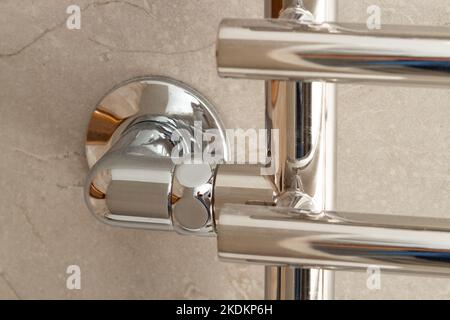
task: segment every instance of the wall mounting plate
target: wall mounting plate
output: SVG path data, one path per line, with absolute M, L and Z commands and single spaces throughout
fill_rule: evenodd
M 138 119 L 155 116 L 162 116 L 168 118 L 182 118 L 188 122 L 201 121 L 203 130 L 215 129 L 220 134 L 224 160 L 227 158 L 227 147 L 224 128 L 217 115 L 212 105 L 208 100 L 195 90 L 183 83 L 169 78 L 156 76 L 146 76 L 132 79 L 118 85 L 105 95 L 95 108 L 89 123 L 86 141 L 86 156 L 90 169 L 111 148 L 125 130 Z

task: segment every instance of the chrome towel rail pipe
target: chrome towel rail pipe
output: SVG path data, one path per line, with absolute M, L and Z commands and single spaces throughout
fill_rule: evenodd
M 405 84 L 446 85 L 450 84 L 450 28 L 430 27 L 391 26 L 383 25 L 381 30 L 368 30 L 367 26 L 362 24 L 349 24 L 300 22 L 293 20 L 250 20 L 226 19 L 221 23 L 218 36 L 217 55 L 218 72 L 222 76 L 264 79 L 299 80 L 321 80 L 341 82 L 382 82 Z
M 270 265 L 300 265 L 304 267 L 346 270 L 363 270 L 369 267 L 377 267 L 385 271 L 393 271 L 425 274 L 450 275 L 450 219 L 445 219 L 369 214 L 327 212 L 315 213 L 288 208 L 281 208 L 230 204 L 224 206 L 220 212 L 217 228 L 219 257 L 223 259 Z
M 272 181 L 283 200 L 278 197 L 277 206 L 297 206 L 307 197 L 317 210 L 334 210 L 336 197 L 336 109 L 335 84 L 321 82 L 266 80 L 266 128 L 278 130 L 280 138 L 278 151 L 273 149 L 272 142 L 267 146 L 276 169 Z M 265 298 L 273 299 L 321 300 L 334 298 L 334 271 L 316 268 L 282 267 L 267 266 L 266 271 Z M 282 0 L 266 0 L 266 18 L 274 18 L 300 20 L 311 19 L 316 22 L 335 21 L 337 14 L 337 0 L 310 0 L 304 1 Z M 297 199 L 292 201 L 287 199 Z

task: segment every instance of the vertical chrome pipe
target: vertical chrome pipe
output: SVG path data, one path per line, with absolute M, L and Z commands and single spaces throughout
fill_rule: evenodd
M 272 141 L 269 145 L 270 153 L 276 164 L 276 171 L 273 177 L 273 184 L 277 186 L 280 195 L 278 201 L 280 205 L 297 207 L 300 203 L 304 206 L 305 200 L 317 210 L 335 210 L 336 154 L 335 148 L 336 142 L 336 120 L 335 85 L 322 82 L 315 82 L 309 83 L 298 81 L 294 82 L 280 81 L 266 81 L 266 87 L 267 105 L 266 114 L 267 129 L 278 129 L 280 138 L 277 156 L 271 149 Z M 300 268 L 267 266 L 266 271 L 266 284 L 265 293 L 266 299 L 315 300 L 334 299 L 334 272 L 318 268 Z M 315 22 L 336 21 L 336 0 L 307 0 L 303 1 L 291 0 L 267 0 L 266 5 L 266 18 L 277 18 L 279 11 L 288 8 L 303 8 L 310 12 L 314 17 Z
M 329 287 L 334 285 L 334 277 L 332 271 L 319 268 L 302 268 L 287 266 L 280 267 L 266 267 L 265 280 L 265 298 L 268 300 L 329 300 L 334 298 L 334 291 Z

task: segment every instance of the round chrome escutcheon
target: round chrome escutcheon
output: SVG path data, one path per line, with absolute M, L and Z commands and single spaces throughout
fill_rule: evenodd
M 108 93 L 96 107 L 89 124 L 86 143 L 86 156 L 91 171 L 88 177 L 85 193 L 87 204 L 96 217 L 112 225 L 162 230 L 175 230 L 181 233 L 208 234 L 214 230 L 212 193 L 215 162 L 205 161 L 202 156 L 213 150 L 215 161 L 221 162 L 227 158 L 227 147 L 224 129 L 208 100 L 187 85 L 171 79 L 159 77 L 144 77 L 131 80 L 118 86 Z M 174 161 L 173 151 L 179 151 L 183 158 L 182 163 Z M 213 132 L 213 142 L 203 135 L 208 132 Z M 200 152 L 200 163 L 196 162 L 197 158 L 196 151 Z M 174 134 L 178 135 L 180 143 L 175 143 Z M 194 163 L 184 163 L 185 159 L 194 160 Z
M 183 83 L 169 78 L 161 77 L 141 77 L 122 83 L 114 88 L 100 101 L 92 115 L 88 128 L 86 143 L 86 157 L 90 168 L 108 151 L 130 124 L 143 117 L 161 116 L 169 118 L 183 118 L 184 122 L 201 123 L 202 131 L 213 129 L 219 132 L 225 159 L 227 150 L 224 128 L 209 101 L 196 91 Z

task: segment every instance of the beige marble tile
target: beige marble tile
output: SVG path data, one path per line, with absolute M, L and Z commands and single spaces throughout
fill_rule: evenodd
M 214 46 L 218 23 L 224 17 L 262 17 L 263 0 L 196 0 L 120 0 L 76 1 L 82 9 L 82 30 L 68 30 L 65 26 L 66 8 L 75 1 L 59 0 L 1 0 L 0 5 L 0 169 L 0 298 L 10 299 L 51 298 L 261 298 L 263 293 L 263 271 L 261 267 L 219 263 L 216 258 L 215 239 L 184 238 L 173 234 L 115 229 L 98 223 L 85 208 L 81 191 L 87 170 L 84 154 L 84 136 L 90 114 L 101 96 L 117 83 L 136 76 L 152 74 L 169 76 L 185 82 L 199 90 L 215 104 L 227 127 L 262 127 L 264 98 L 262 81 L 219 79 L 215 69 Z M 444 216 L 450 209 L 449 92 L 444 90 L 395 88 L 348 85 L 339 87 L 339 208 L 354 211 Z M 382 290 L 373 293 L 365 288 L 365 273 L 339 273 L 337 279 L 337 298 L 449 298 L 450 280 L 391 276 L 382 276 Z M 446 25 L 450 22 L 449 7 L 444 0 L 351 1 L 340 0 L 340 20 L 364 22 L 367 4 L 380 4 L 383 9 L 383 23 Z M 72 264 L 80 265 L 82 272 L 82 291 L 66 290 L 66 267 Z
M 114 229 L 99 223 L 88 212 L 83 202 L 82 188 L 87 170 L 84 154 L 84 140 L 87 123 L 95 105 L 105 92 L 119 82 L 141 75 L 165 75 L 181 80 L 198 89 L 215 104 L 228 127 L 261 127 L 263 122 L 263 83 L 255 81 L 239 81 L 219 79 L 215 68 L 214 47 L 218 23 L 224 17 L 257 17 L 263 15 L 261 1 L 225 1 L 76 1 L 82 8 L 82 30 L 69 30 L 65 27 L 66 7 L 74 1 L 0 1 L 0 126 L 1 130 L 0 183 L 0 298 L 262 298 L 263 268 L 217 262 L 215 240 L 178 237 L 172 234 Z M 82 272 L 82 291 L 66 290 L 66 267 L 72 264 L 80 265 Z
M 341 210 L 380 213 L 388 213 L 421 216 L 450 217 L 450 91 L 441 89 L 419 88 L 403 88 L 388 86 L 363 86 L 357 85 L 339 85 L 338 106 L 338 206 Z M 348 273 L 338 272 L 336 279 L 336 297 L 340 299 L 450 299 L 450 279 L 414 277 L 381 274 L 381 290 L 377 291 L 368 290 L 366 284 L 367 277 L 365 273 Z M 367 5 L 376 4 L 382 8 L 382 23 L 413 25 L 427 25 L 444 26 L 450 23 L 450 7 L 446 1 L 359 1 L 341 0 L 339 8 L 339 20 L 365 23 Z

